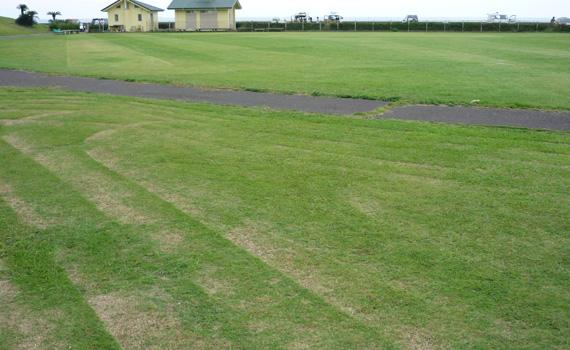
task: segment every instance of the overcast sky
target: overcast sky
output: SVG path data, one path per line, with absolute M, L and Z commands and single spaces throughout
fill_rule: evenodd
M 337 12 L 347 18 L 400 18 L 407 14 L 415 14 L 425 18 L 483 18 L 488 13 L 499 12 L 511 15 L 517 15 L 522 18 L 546 18 L 566 16 L 570 18 L 570 0 L 408 0 L 390 1 L 368 0 L 287 0 L 240 0 L 244 10 L 238 11 L 238 18 L 287 18 L 297 12 L 305 11 L 314 17 L 320 17 L 333 11 Z M 72 18 L 85 19 L 102 16 L 101 9 L 112 2 L 111 0 L 0 0 L 0 16 L 15 17 L 19 14 L 16 6 L 20 3 L 24 3 L 39 13 L 42 19 L 47 18 L 46 13 L 51 10 L 57 10 L 63 13 L 64 18 Z M 141 0 L 165 9 L 172 0 Z M 173 13 L 164 12 L 162 18 L 173 18 Z

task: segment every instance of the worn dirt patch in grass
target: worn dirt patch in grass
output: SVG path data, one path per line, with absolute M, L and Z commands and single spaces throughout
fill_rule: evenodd
M 158 244 L 158 247 L 162 252 L 169 253 L 175 252 L 183 244 L 185 235 L 183 231 L 172 229 L 165 228 L 157 231 L 151 234 L 151 238 Z
M 420 329 L 414 328 L 407 328 L 403 330 L 403 339 L 402 346 L 407 349 L 414 350 L 430 350 L 441 347 L 438 345 L 433 337 L 424 331 Z
M 217 276 L 217 272 L 218 268 L 214 266 L 206 266 L 199 271 L 194 281 L 203 288 L 208 294 L 216 296 L 229 296 L 234 293 L 233 288 L 233 281 Z
M 45 118 L 62 116 L 72 114 L 72 111 L 58 111 L 56 112 L 47 112 L 35 114 L 23 118 L 15 119 L 6 119 L 0 120 L 0 125 L 9 126 L 23 125 L 35 123 Z
M 4 199 L 8 205 L 12 208 L 19 218 L 27 225 L 41 229 L 45 229 L 54 224 L 53 220 L 48 219 L 41 216 L 36 211 L 31 205 L 16 194 L 11 186 L 0 179 L 0 197 Z
M 328 303 L 346 315 L 360 319 L 367 319 L 366 315 L 360 314 L 351 306 L 345 303 L 334 295 L 334 290 L 323 278 L 316 269 L 308 265 L 300 266 L 295 260 L 302 260 L 297 257 L 299 250 L 287 249 L 283 248 L 283 246 L 272 241 L 270 234 L 263 234 L 264 226 L 251 222 L 247 222 L 244 226 L 228 231 L 225 237 L 235 244 L 241 247 L 282 273 L 289 276 L 301 286 L 320 296 Z
M 95 169 L 87 166 L 74 155 L 70 152 L 61 149 L 55 150 L 42 150 L 36 149 L 30 144 L 15 135 L 8 135 L 3 138 L 14 147 L 24 153 L 30 156 L 37 162 L 56 174 L 62 179 L 71 183 L 73 187 L 85 194 L 96 206 L 99 210 L 123 224 L 145 224 L 154 222 L 156 220 L 150 214 L 126 204 L 129 198 L 133 196 L 131 192 L 102 170 Z
M 9 280 L 0 276 L 0 332 L 8 332 L 15 335 L 12 340 L 16 349 L 27 350 L 65 348 L 65 346 L 55 339 L 55 322 L 64 317 L 63 313 L 56 309 L 41 312 L 33 311 L 28 307 L 20 303 L 17 299 L 20 292 Z M 0 265 L 5 266 L 0 259 Z M 5 349 L 1 343 L 0 348 Z
M 96 296 L 89 298 L 89 303 L 106 326 L 107 329 L 125 349 L 202 349 L 229 348 L 230 344 L 222 341 L 218 342 L 210 342 L 188 330 L 183 329 L 181 322 L 176 318 L 175 303 L 169 295 L 160 289 L 156 288 L 151 290 L 126 293 L 118 292 Z

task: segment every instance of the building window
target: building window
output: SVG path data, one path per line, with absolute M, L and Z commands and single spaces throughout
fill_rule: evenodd
M 117 14 L 115 14 L 115 22 L 118 22 L 119 20 L 119 15 Z
M 141 22 L 142 22 L 142 14 L 138 14 L 138 21 Z

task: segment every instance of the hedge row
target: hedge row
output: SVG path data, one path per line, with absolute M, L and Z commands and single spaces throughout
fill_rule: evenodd
M 351 22 L 329 23 L 281 23 L 259 22 L 237 22 L 237 31 L 279 31 L 281 30 L 294 31 L 387 31 L 442 32 L 446 31 L 455 32 L 562 32 L 570 32 L 570 26 L 566 26 L 552 25 L 548 23 L 503 23 L 453 22 L 448 23 L 438 22 L 419 22 L 413 23 L 391 22 Z
M 49 27 L 51 31 L 52 30 L 56 29 L 63 30 L 79 30 L 80 26 L 80 24 L 76 22 L 68 21 L 50 21 Z

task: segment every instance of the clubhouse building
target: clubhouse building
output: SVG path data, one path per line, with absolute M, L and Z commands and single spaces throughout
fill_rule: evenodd
M 108 18 L 109 28 L 111 31 L 122 32 L 145 32 L 158 30 L 159 26 L 158 13 L 164 11 L 163 9 L 135 0 L 119 0 L 114 2 L 110 5 L 101 10 L 108 13 Z
M 177 31 L 229 31 L 236 30 L 236 20 L 235 11 L 242 8 L 238 0 L 173 0 L 167 9 L 175 10 L 175 26 Z

